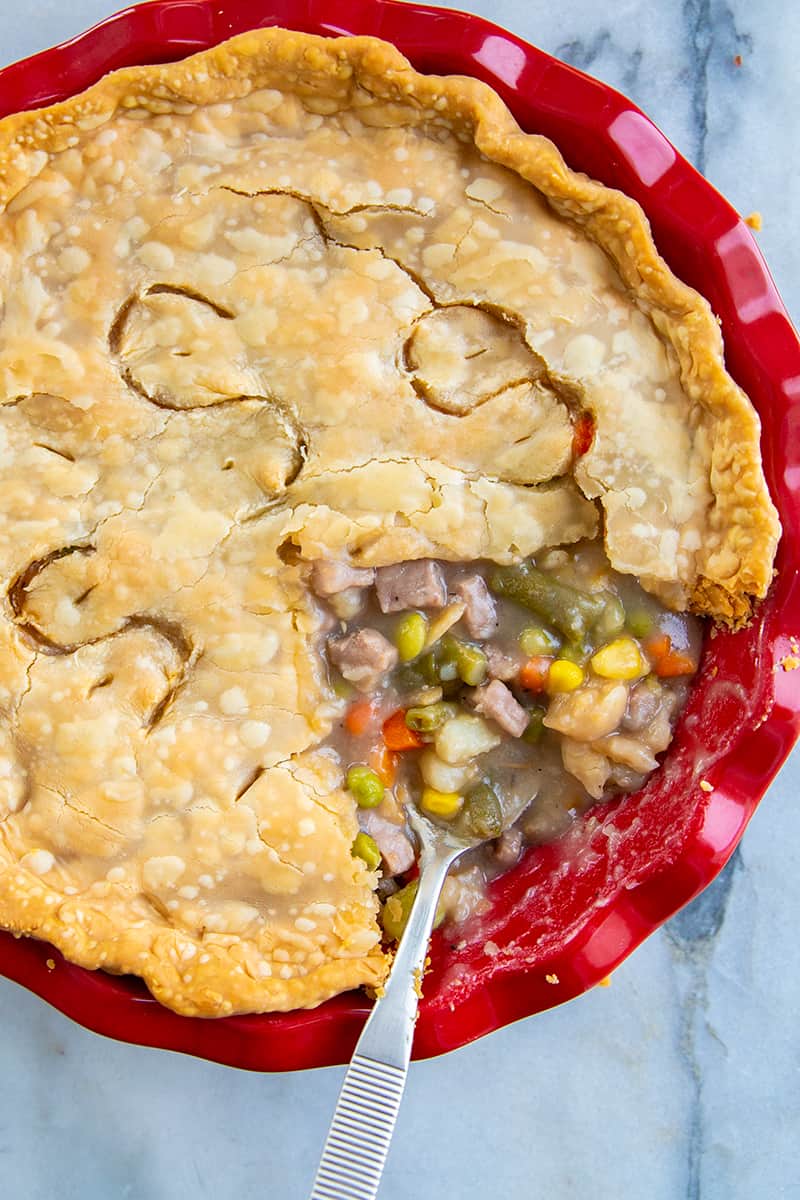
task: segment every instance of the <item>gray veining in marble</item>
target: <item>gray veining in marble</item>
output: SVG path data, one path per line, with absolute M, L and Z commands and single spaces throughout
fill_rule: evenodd
M 611 985 L 449 1056 L 413 1067 L 381 1200 L 463 1200 L 591 1197 L 596 1200 L 748 1200 L 800 1197 L 800 1037 L 796 1018 L 800 975 L 795 930 L 800 914 L 796 859 L 800 836 L 800 757 L 793 757 L 760 807 L 736 856 L 715 884 L 616 971 Z M 3 1194 L 24 1200 L 256 1200 L 300 1200 L 308 1189 L 342 1074 L 337 1070 L 260 1077 L 165 1053 L 119 1045 L 88 1034 L 13 984 L 0 980 L 0 1174 Z M 629 94 L 744 214 L 758 208 L 765 219 L 759 239 L 791 313 L 800 316 L 800 174 L 798 170 L 800 5 L 794 0 L 615 0 L 564 0 L 553 6 L 516 0 L 460 0 L 460 7 L 479 12 Z M 0 2 L 0 59 L 9 62 L 77 32 L 114 10 L 113 0 L 30 0 L 22 8 Z

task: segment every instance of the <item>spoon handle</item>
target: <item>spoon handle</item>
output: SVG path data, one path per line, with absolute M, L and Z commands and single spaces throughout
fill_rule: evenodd
M 345 1077 L 309 1200 L 375 1200 L 405 1087 L 427 949 L 442 886 L 457 852 L 430 857 L 423 852 L 417 894 L 382 995 L 376 1002 L 359 1039 Z

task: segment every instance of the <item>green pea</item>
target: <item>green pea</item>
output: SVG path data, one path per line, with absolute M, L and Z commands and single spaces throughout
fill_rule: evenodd
M 561 645 L 561 640 L 544 627 L 531 625 L 522 630 L 518 640 L 521 649 L 528 657 L 539 656 L 551 656 L 557 653 Z
M 351 854 L 362 859 L 370 870 L 375 870 L 381 862 L 381 853 L 377 844 L 371 836 L 362 831 L 357 834 L 352 845 Z
M 349 699 L 355 694 L 355 687 L 337 673 L 332 680 L 332 687 L 335 695 L 341 699 Z
M 409 920 L 418 889 L 418 879 L 415 879 L 386 899 L 381 912 L 380 919 L 384 932 L 391 941 L 399 941 Z M 437 908 L 434 924 L 434 928 L 438 928 L 446 914 L 444 907 L 441 902 Z
M 407 709 L 405 716 L 405 722 L 407 727 L 417 732 L 428 733 L 437 729 L 458 712 L 457 706 L 440 702 L 424 706 L 417 706 Z
M 582 665 L 587 661 L 592 652 L 591 647 L 585 642 L 565 642 L 561 647 L 559 651 L 558 657 L 577 664 Z
M 407 614 L 399 621 L 394 631 L 394 639 L 401 662 L 409 662 L 417 657 L 423 650 L 428 631 L 428 622 L 424 615 L 415 611 Z
M 601 594 L 605 601 L 603 610 L 595 624 L 594 629 L 598 639 L 603 642 L 611 641 L 623 631 L 626 621 L 626 616 L 624 608 L 617 596 L 605 592 Z
M 529 744 L 535 745 L 541 740 L 545 728 L 543 723 L 545 710 L 537 707 L 531 710 L 528 725 L 521 735 L 522 740 Z
M 644 637 L 651 633 L 654 627 L 654 621 L 652 617 L 644 608 L 630 610 L 627 615 L 627 626 L 629 630 L 635 637 L 640 638 Z
M 481 783 L 471 790 L 466 797 L 462 811 L 462 820 L 471 836 L 484 839 L 497 837 L 502 833 L 503 825 L 502 808 L 497 794 L 492 786 L 487 783 Z
M 358 806 L 362 808 L 373 808 L 380 804 L 384 796 L 385 790 L 384 786 L 377 774 L 362 763 L 349 767 L 346 778 L 347 789 L 352 793 Z

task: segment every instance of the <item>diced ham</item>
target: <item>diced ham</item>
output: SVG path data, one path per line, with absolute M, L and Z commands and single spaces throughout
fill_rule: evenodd
M 328 597 L 355 588 L 366 588 L 373 584 L 375 576 L 374 568 L 363 569 L 354 567 L 340 561 L 319 559 L 314 561 L 311 572 L 311 585 L 314 592 L 321 597 Z
M 465 604 L 464 620 L 471 638 L 487 639 L 495 632 L 498 623 L 496 603 L 483 577 L 477 573 L 463 578 L 456 583 L 455 590 Z
M 382 612 L 389 613 L 411 608 L 443 608 L 447 602 L 447 589 L 444 576 L 437 562 L 430 560 L 415 560 L 378 568 L 375 583 L 378 602 Z
M 363 628 L 339 638 L 331 638 L 328 642 L 328 653 L 331 661 L 344 678 L 363 691 L 373 690 L 385 673 L 393 669 L 398 664 L 398 651 L 378 630 Z
M 374 839 L 382 855 L 386 875 L 393 876 L 407 872 L 415 861 L 415 854 L 413 845 L 402 827 L 379 814 L 374 809 L 359 810 L 359 822 L 362 829 Z
M 520 737 L 529 724 L 529 712 L 518 702 L 505 684 L 499 680 L 494 679 L 473 691 L 473 700 L 478 711 L 493 720 L 506 732 L 515 737 Z
M 516 677 L 522 665 L 522 658 L 511 654 L 494 645 L 489 644 L 483 648 L 487 658 L 488 672 L 491 678 L 506 682 Z

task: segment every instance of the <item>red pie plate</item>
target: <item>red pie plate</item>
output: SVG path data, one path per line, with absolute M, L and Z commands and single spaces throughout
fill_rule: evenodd
M 800 628 L 799 533 L 800 521 L 800 345 L 750 231 L 730 205 L 684 160 L 651 122 L 623 96 L 479 17 L 391 0 L 158 0 L 123 11 L 67 43 L 0 71 L 0 116 L 75 95 L 115 67 L 175 60 L 251 28 L 279 25 L 323 35 L 372 34 L 393 42 L 421 72 L 471 74 L 496 88 L 524 129 L 552 137 L 570 165 L 634 196 L 647 212 L 659 250 L 676 273 L 706 296 L 721 319 L 730 372 L 752 398 L 762 418 L 764 469 L 784 527 L 773 588 L 749 629 L 707 639 L 701 672 L 664 764 L 640 794 L 594 812 L 593 820 L 558 844 L 530 852 L 519 867 L 492 885 L 490 913 L 461 932 L 456 946 L 437 934 L 415 1037 L 416 1058 L 449 1051 L 499 1027 L 574 997 L 600 981 L 648 935 L 711 881 L 730 856 L 761 796 L 794 744 L 800 724 L 800 672 L 789 669 Z M 342 995 L 312 1011 L 206 1020 L 181 1017 L 157 1004 L 138 981 L 73 967 L 47 944 L 0 934 L 0 972 L 27 987 L 88 1028 L 125 1041 L 176 1050 L 255 1070 L 286 1070 L 340 1063 L 348 1059 L 369 1006 L 361 992 Z

